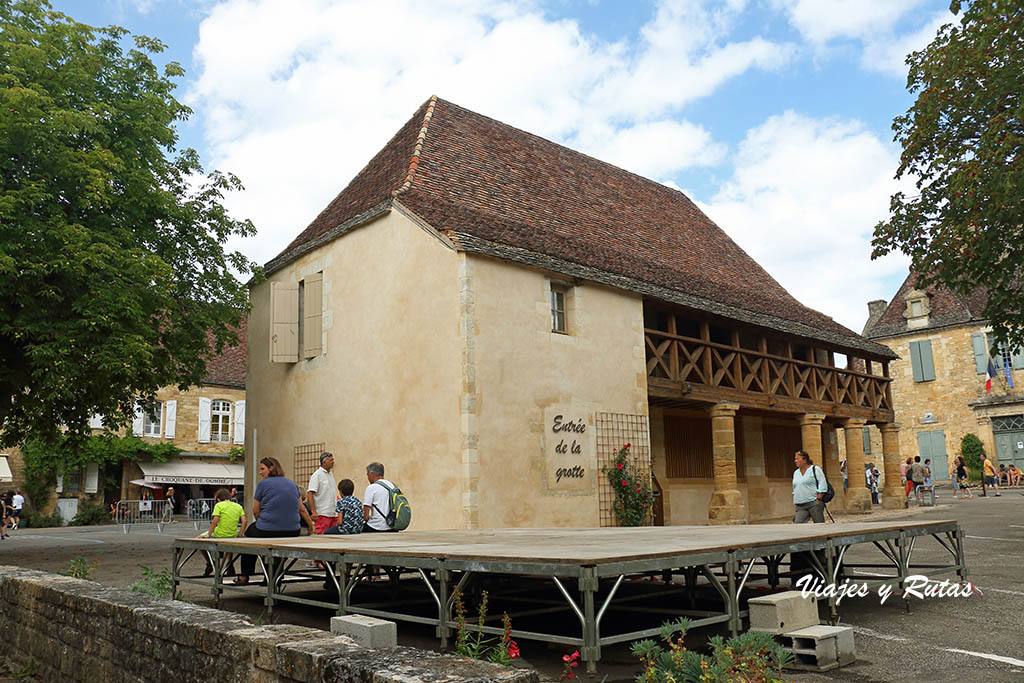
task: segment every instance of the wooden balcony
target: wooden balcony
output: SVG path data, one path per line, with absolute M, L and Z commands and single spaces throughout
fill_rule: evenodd
M 868 373 L 768 353 L 762 340 L 761 351 L 739 347 L 736 334 L 731 345 L 645 328 L 646 364 L 649 397 L 701 403 L 736 402 L 747 408 L 794 413 L 822 413 L 834 417 L 861 418 L 879 422 L 890 422 L 894 420 L 889 377 L 870 374 L 872 363 L 866 362 Z M 881 363 L 883 375 L 887 375 L 887 363 Z

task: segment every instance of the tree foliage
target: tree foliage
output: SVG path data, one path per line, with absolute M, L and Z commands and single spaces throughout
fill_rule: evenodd
M 1010 341 L 1012 346 L 1024 346 L 1024 313 L 1021 276 L 1024 263 L 1024 6 L 1017 0 L 954 0 L 949 8 L 955 14 L 963 10 L 958 22 L 943 26 L 930 46 L 909 56 L 908 89 L 918 97 L 906 115 L 896 118 L 893 127 L 903 150 L 897 176 L 915 180 L 916 194 L 897 193 L 891 199 L 891 218 L 875 227 L 873 258 L 899 249 L 911 257 L 913 269 L 920 273 L 919 286 L 938 285 L 966 295 L 980 286 L 987 290 L 988 302 L 985 313 L 1000 340 Z
M 127 424 L 137 395 L 151 400 L 160 386 L 198 384 L 205 376 L 205 358 L 237 340 L 233 329 L 246 305 L 246 289 L 230 272 L 253 272 L 254 264 L 224 247 L 227 239 L 255 232 L 250 221 L 231 219 L 221 202 L 226 192 L 242 188 L 236 177 L 215 172 L 205 175 L 195 150 L 176 151 L 176 125 L 192 112 L 171 95 L 184 70 L 175 62 L 159 70 L 151 58 L 165 48 L 157 39 L 128 35 L 124 28 L 91 28 L 52 10 L 45 0 L 0 0 L 0 419 L 3 443 L 21 443 L 26 437 L 55 438 L 62 425 L 73 435 L 85 435 L 90 414 L 108 415 L 108 425 Z

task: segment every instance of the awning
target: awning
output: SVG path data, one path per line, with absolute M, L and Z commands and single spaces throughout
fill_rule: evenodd
M 0 483 L 13 483 L 13 477 L 8 460 L 8 456 L 4 455 L 0 457 Z
M 136 479 L 131 481 L 128 483 L 135 485 L 147 488 L 154 489 L 164 488 L 158 484 L 146 482 L 145 479 Z
M 145 462 L 138 462 L 144 474 L 144 480 L 148 483 L 186 484 L 207 485 L 232 485 L 236 486 L 244 484 L 244 465 L 240 463 L 219 463 L 179 461 L 161 463 Z

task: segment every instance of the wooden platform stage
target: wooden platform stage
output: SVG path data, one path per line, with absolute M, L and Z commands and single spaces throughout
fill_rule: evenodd
M 723 623 L 735 634 L 748 612 L 743 608 L 743 591 L 759 583 L 762 590 L 777 588 L 787 573 L 813 571 L 828 582 L 840 583 L 853 569 L 870 569 L 871 579 L 858 576 L 856 581 L 899 586 L 911 574 L 967 576 L 962 532 L 956 522 L 879 522 L 680 527 L 507 529 L 434 531 L 264 539 L 177 539 L 173 546 L 173 582 L 208 584 L 217 601 L 225 590 L 259 594 L 269 609 L 279 600 L 396 620 L 434 625 L 444 648 L 455 625 L 452 596 L 456 590 L 465 596 L 473 616 L 473 600 L 488 590 L 492 624 L 507 610 L 513 620 L 513 636 L 577 647 L 592 671 L 603 646 L 653 636 L 663 621 L 680 616 L 690 617 L 693 627 Z M 230 554 L 257 554 L 264 577 L 256 576 L 248 587 L 236 586 L 223 579 Z M 918 541 L 936 542 L 950 556 L 947 563 L 917 564 L 912 559 Z M 850 547 L 868 544 L 880 553 L 880 562 L 854 564 L 844 558 Z M 205 552 L 214 563 L 213 577 L 197 575 L 205 563 L 190 558 Z M 391 581 L 372 580 L 374 567 L 381 567 Z M 307 569 L 308 561 L 320 562 L 333 571 Z M 485 633 L 501 634 L 500 624 L 482 627 Z M 832 617 L 837 615 L 835 601 L 829 601 Z

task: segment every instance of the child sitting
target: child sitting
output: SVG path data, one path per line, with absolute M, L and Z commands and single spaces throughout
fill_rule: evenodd
M 338 489 L 342 496 L 336 505 L 338 524 L 326 530 L 323 534 L 356 534 L 361 533 L 363 525 L 363 503 L 353 495 L 354 489 L 354 482 L 349 479 L 342 479 L 338 485 Z

